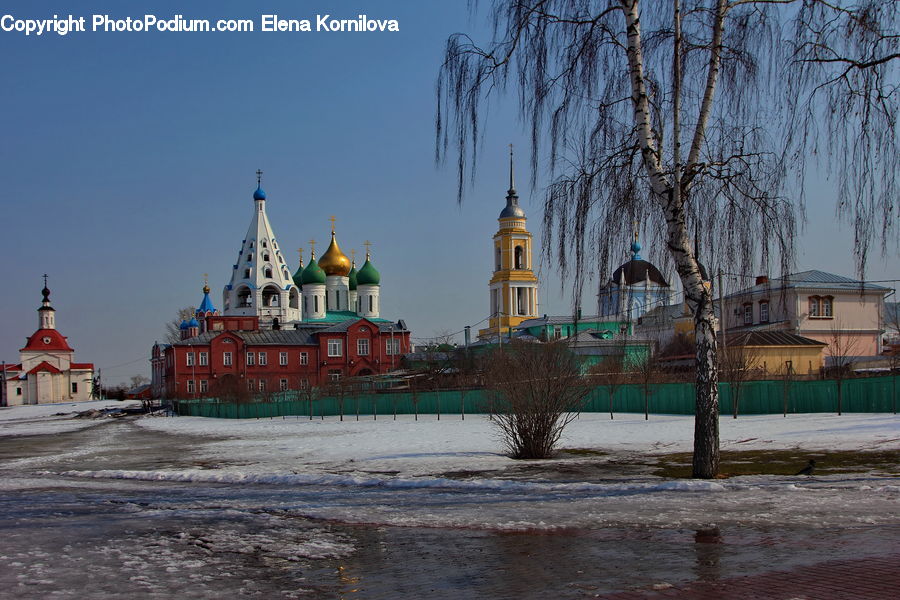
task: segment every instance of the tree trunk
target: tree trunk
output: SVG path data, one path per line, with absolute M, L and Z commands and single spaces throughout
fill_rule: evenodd
M 719 436 L 718 375 L 715 331 L 713 325 L 713 310 L 709 290 L 704 294 L 709 301 L 701 304 L 696 313 L 695 330 L 697 353 L 696 394 L 696 405 L 693 462 L 693 478 L 715 478 L 718 474 L 720 457 L 719 450 Z

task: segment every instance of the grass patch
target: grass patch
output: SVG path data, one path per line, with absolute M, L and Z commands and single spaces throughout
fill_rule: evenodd
M 587 448 L 566 448 L 558 451 L 558 454 L 562 455 L 585 456 L 604 456 L 608 455 L 608 452 Z
M 900 450 L 872 451 L 808 451 L 794 449 L 792 450 L 766 450 L 722 451 L 720 461 L 720 474 L 725 477 L 748 475 L 793 475 L 806 466 L 810 458 L 816 460 L 815 475 L 845 474 L 875 471 L 893 475 L 900 475 Z M 657 476 L 669 478 L 689 478 L 692 473 L 692 455 L 688 453 L 677 453 L 658 456 L 653 472 Z

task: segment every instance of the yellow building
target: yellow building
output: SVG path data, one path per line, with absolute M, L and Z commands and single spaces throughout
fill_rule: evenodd
M 489 284 L 490 296 L 490 310 L 489 327 L 479 331 L 479 338 L 488 339 L 499 334 L 506 334 L 514 327 L 527 319 L 536 317 L 538 313 L 538 281 L 533 272 L 532 253 L 532 235 L 526 228 L 526 216 L 524 211 L 518 204 L 518 196 L 515 189 L 512 148 L 510 146 L 510 185 L 506 198 L 506 205 L 499 215 L 499 230 L 494 236 L 494 272 Z
M 816 375 L 824 365 L 823 351 L 826 343 L 783 331 L 751 331 L 728 336 L 725 352 L 744 363 L 744 368 L 756 371 L 766 375 Z

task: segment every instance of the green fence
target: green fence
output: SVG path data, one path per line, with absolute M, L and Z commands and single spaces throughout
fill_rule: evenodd
M 479 388 L 465 391 L 451 390 L 428 392 L 392 392 L 349 394 L 343 397 L 318 397 L 294 391 L 282 392 L 268 398 L 238 403 L 209 398 L 174 401 L 175 410 L 179 415 L 224 418 L 266 418 L 288 416 L 319 418 L 342 415 L 346 418 L 392 418 L 397 414 L 460 419 L 469 414 L 487 414 L 492 410 L 489 394 Z M 821 413 L 838 412 L 837 382 L 833 380 L 808 380 L 794 381 L 765 380 L 745 382 L 740 388 L 739 414 Z M 645 392 L 644 386 L 632 384 L 616 387 L 612 400 L 612 411 L 619 413 L 643 413 L 646 407 L 648 413 L 694 415 L 694 385 L 688 383 L 650 384 Z M 842 411 L 862 413 L 873 412 L 894 412 L 896 408 L 896 375 L 843 380 L 842 385 Z M 603 385 L 590 390 L 582 412 L 610 412 L 609 389 Z M 733 394 L 730 383 L 720 383 L 720 411 L 724 416 L 732 413 Z

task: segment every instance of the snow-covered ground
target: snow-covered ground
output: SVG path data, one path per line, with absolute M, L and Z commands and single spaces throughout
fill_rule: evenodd
M 389 473 L 400 476 L 419 476 L 454 471 L 498 470 L 518 462 L 505 457 L 494 425 L 484 416 L 468 416 L 465 420 L 427 415 L 415 422 L 411 416 L 339 421 L 336 417 L 323 420 L 299 418 L 251 420 L 208 419 L 199 417 L 147 418 L 137 421 L 141 427 L 161 432 L 212 438 L 201 450 L 208 459 L 239 463 L 241 473 L 345 473 L 350 474 Z M 883 450 L 900 448 L 900 416 L 881 414 L 812 414 L 784 417 L 770 415 L 720 419 L 721 449 Z M 564 430 L 559 448 L 594 449 L 599 452 L 664 453 L 691 451 L 694 418 L 685 416 L 652 416 L 646 422 L 642 415 L 617 415 L 613 421 L 602 414 L 583 414 Z
M 5 407 L 0 407 L 0 436 L 16 435 L 17 436 L 51 434 L 77 430 L 96 425 L 96 421 L 89 419 L 72 419 L 77 413 L 87 411 L 130 407 L 141 404 L 137 401 L 97 400 L 99 401 L 61 403 Z

